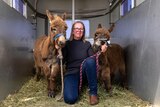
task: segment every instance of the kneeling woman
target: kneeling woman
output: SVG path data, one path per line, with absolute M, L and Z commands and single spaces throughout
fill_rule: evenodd
M 81 86 L 82 79 L 88 81 L 89 91 L 89 101 L 91 105 L 93 105 L 98 104 L 97 87 L 97 81 L 96 62 L 95 57 L 90 57 L 94 54 L 91 46 L 90 42 L 86 41 L 85 38 L 85 28 L 84 24 L 80 21 L 78 21 L 73 24 L 70 38 L 67 42 L 65 47 L 64 47 L 62 51 L 63 51 L 64 62 L 66 65 L 66 73 L 64 77 L 64 101 L 69 104 L 75 104 L 78 99 Z M 105 52 L 107 49 L 106 45 L 105 45 L 101 47 L 102 52 Z

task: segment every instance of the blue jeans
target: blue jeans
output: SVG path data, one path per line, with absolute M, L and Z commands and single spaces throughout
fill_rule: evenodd
M 81 69 L 72 69 L 74 70 L 78 70 L 78 73 L 76 73 L 65 75 L 64 80 L 64 101 L 69 104 L 73 104 L 77 101 L 79 97 L 78 98 L 79 94 L 79 85 L 80 75 L 79 70 Z M 89 58 L 91 57 L 87 58 L 83 64 L 82 69 L 82 73 L 83 83 L 85 79 L 86 80 L 88 81 L 89 90 L 90 88 L 89 94 L 92 95 L 97 95 L 97 77 L 96 66 L 96 62 L 94 58 Z

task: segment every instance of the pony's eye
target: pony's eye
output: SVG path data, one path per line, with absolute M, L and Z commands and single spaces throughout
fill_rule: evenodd
M 96 37 L 99 35 L 96 33 L 95 36 Z
M 51 28 L 51 30 L 54 34 L 57 30 L 56 28 Z

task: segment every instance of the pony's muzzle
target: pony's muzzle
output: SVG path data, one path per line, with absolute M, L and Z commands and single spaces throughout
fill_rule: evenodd
M 66 43 L 66 39 L 64 35 L 61 35 L 58 39 L 58 44 L 60 47 L 64 47 Z

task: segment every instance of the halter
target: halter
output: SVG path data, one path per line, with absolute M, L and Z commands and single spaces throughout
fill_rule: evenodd
M 61 32 L 60 34 L 56 34 L 53 38 L 53 40 L 55 40 L 61 36 L 63 36 L 63 34 Z
M 103 42 L 108 46 L 110 46 L 110 39 L 103 38 L 99 38 L 99 41 Z

